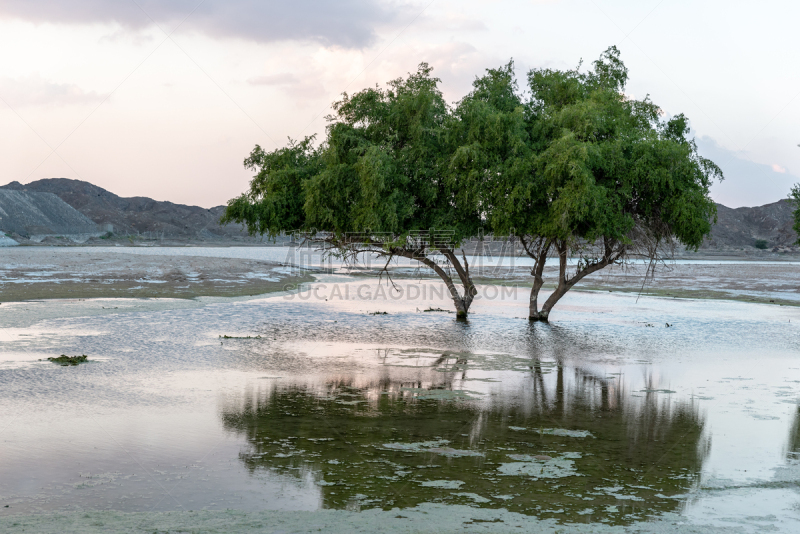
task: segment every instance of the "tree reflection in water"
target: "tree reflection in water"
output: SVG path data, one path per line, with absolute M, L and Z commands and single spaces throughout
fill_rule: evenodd
M 251 471 L 263 469 L 312 478 L 319 486 L 325 508 L 410 507 L 425 502 L 465 503 L 578 522 L 601 521 L 624 523 L 660 512 L 675 510 L 683 502 L 675 497 L 688 491 L 697 479 L 708 448 L 701 417 L 693 404 L 671 402 L 664 393 L 628 393 L 619 377 L 598 377 L 584 369 L 535 359 L 526 382 L 486 399 L 474 399 L 470 393 L 451 389 L 459 364 L 451 362 L 437 383 L 393 381 L 388 369 L 382 379 L 362 384 L 355 378 L 331 379 L 321 386 L 270 384 L 225 403 L 221 415 L 225 428 L 248 439 L 240 458 Z M 435 365 L 448 365 L 446 354 Z
M 800 460 L 800 406 L 798 406 L 794 414 L 788 437 L 787 450 L 787 455 L 790 460 Z

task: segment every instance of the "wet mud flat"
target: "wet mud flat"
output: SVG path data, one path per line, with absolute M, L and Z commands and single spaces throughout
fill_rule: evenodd
M 800 306 L 800 262 L 785 262 L 763 263 L 753 262 L 669 263 L 655 267 L 653 275 L 646 278 L 647 265 L 617 266 L 599 273 L 585 282 L 588 289 L 635 291 L 650 295 L 683 298 L 718 298 L 754 302 Z
M 275 262 L 246 259 L 232 259 L 188 256 L 162 255 L 142 256 L 110 253 L 107 249 L 87 247 L 17 247 L 0 249 L 0 303 L 36 299 L 92 298 L 120 297 L 139 298 L 192 298 L 200 296 L 226 296 L 230 297 L 261 294 L 283 290 L 285 286 L 311 281 L 312 277 L 304 271 L 287 267 Z
M 341 275 L 328 275 L 298 291 L 244 299 L 103 299 L 6 303 L 0 306 L 0 527 L 0 532 L 113 532 L 194 531 L 203 532 L 528 532 L 796 532 L 800 519 L 800 317 L 798 308 L 702 299 L 668 299 L 607 292 L 575 292 L 565 297 L 550 325 L 526 322 L 527 292 L 477 300 L 468 322 L 455 321 L 454 314 L 418 311 L 449 306 L 439 292 L 428 292 L 424 303 L 404 298 L 381 298 L 378 283 Z M 61 354 L 88 354 L 88 362 L 63 368 L 44 359 Z M 423 281 L 397 280 L 405 295 Z
M 302 284 L 327 271 L 354 276 L 370 284 L 385 262 L 375 260 L 354 265 L 326 263 L 317 248 L 258 247 L 16 247 L 0 249 L 0 302 L 47 298 L 95 298 L 118 297 L 151 298 L 194 298 L 200 296 L 247 296 L 282 290 L 288 285 Z M 702 257 L 658 264 L 650 276 L 647 265 L 640 263 L 610 267 L 586 277 L 575 290 L 617 291 L 670 298 L 722 299 L 781 305 L 800 305 L 800 261 L 763 259 L 723 261 L 712 258 Z M 468 258 L 475 281 L 482 284 L 514 286 L 523 291 L 531 285 L 529 258 L 476 256 Z M 430 270 L 408 260 L 388 266 L 392 276 L 399 279 L 438 280 Z M 548 264 L 545 270 L 545 288 L 554 288 L 558 266 Z
M 689 298 L 722 299 L 783 305 L 800 305 L 800 262 L 781 262 L 690 260 L 694 263 L 669 262 L 651 267 L 643 263 L 609 267 L 587 277 L 574 287 L 578 290 L 616 291 L 671 298 Z M 476 268 L 476 280 L 486 283 L 530 285 L 530 268 L 525 266 Z M 557 266 L 546 265 L 544 275 L 546 288 L 554 288 L 558 273 Z

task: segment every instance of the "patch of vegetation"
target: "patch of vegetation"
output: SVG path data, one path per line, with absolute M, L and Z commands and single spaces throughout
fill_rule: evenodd
M 764 250 L 768 248 L 768 241 L 764 240 L 756 240 L 754 243 L 754 247 L 761 250 Z
M 75 366 L 79 364 L 87 361 L 87 355 L 73 356 L 68 356 L 63 354 L 57 358 L 51 357 L 47 358 L 48 361 L 55 363 L 62 366 Z
M 103 235 L 98 238 L 102 239 L 109 239 L 113 237 L 114 235 L 111 231 L 107 232 Z
M 250 336 L 242 337 L 236 336 L 220 335 L 219 338 L 222 339 L 261 339 L 260 335 L 254 336 L 256 337 Z
M 390 313 L 383 311 L 385 312 L 377 311 L 376 312 L 372 312 L 368 314 L 371 315 L 387 315 Z
M 435 312 L 454 313 L 450 310 L 446 310 L 441 308 L 436 308 L 430 307 L 427 309 L 423 310 L 423 312 Z

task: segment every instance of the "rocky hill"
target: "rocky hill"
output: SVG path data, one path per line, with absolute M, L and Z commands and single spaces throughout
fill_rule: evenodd
M 711 234 L 704 244 L 703 248 L 734 248 L 753 247 L 756 240 L 765 240 L 769 248 L 780 247 L 792 247 L 797 241 L 798 235 L 792 230 L 794 205 L 792 201 L 785 199 L 777 202 L 757 207 L 744 207 L 733 209 L 717 204 L 718 214 L 717 224 L 713 228 Z
M 218 222 L 225 206 L 218 206 L 210 209 L 158 201 L 145 197 L 123 198 L 88 182 L 63 178 L 40 179 L 25 185 L 15 182 L 2 186 L 0 190 L 11 190 L 53 194 L 99 225 L 114 225 L 109 230 L 118 235 L 135 235 L 155 239 L 163 238 L 187 240 L 202 239 L 243 239 L 246 235 L 239 225 L 220 226 Z
M 94 222 L 52 193 L 48 193 L 0 189 L 0 230 L 4 233 L 16 233 L 22 235 L 92 234 L 99 232 L 97 226 Z

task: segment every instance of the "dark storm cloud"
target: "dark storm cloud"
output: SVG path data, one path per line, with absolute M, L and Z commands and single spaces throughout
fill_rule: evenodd
M 31 21 L 67 24 L 100 23 L 117 23 L 126 28 L 137 30 L 151 25 L 153 19 L 160 25 L 176 24 L 192 13 L 181 28 L 197 30 L 213 36 L 250 39 L 259 42 L 269 42 L 293 40 L 318 42 L 322 44 L 356 48 L 370 44 L 374 40 L 376 26 L 401 22 L 405 19 L 411 20 L 414 14 L 408 14 L 408 5 L 374 0 L 204 0 L 112 0 L 0 0 L 0 17 L 22 19 Z

